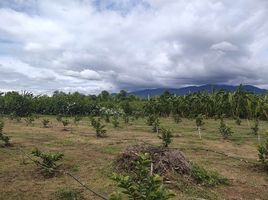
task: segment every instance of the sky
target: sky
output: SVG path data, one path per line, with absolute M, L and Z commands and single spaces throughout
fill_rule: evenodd
M 114 92 L 124 89 L 130 91 L 147 88 L 171 87 L 178 88 L 191 85 L 214 84 L 250 84 L 268 89 L 268 0 L 262 0 L 99 0 L 0 0 L 0 91 L 25 90 L 37 93 L 51 93 L 56 90 L 67 92 L 79 92 L 87 94 L 98 93 L 103 90 Z

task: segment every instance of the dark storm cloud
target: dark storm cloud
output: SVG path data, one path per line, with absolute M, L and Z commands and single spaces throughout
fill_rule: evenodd
M 5 0 L 0 2 L 0 47 L 0 68 L 1 74 L 0 89 L 5 90 L 23 89 L 38 92 L 52 92 L 53 90 L 78 91 L 88 93 L 96 93 L 103 89 L 114 91 L 121 89 L 127 89 L 131 90 L 150 87 L 178 87 L 186 85 L 210 83 L 253 84 L 268 88 L 268 82 L 266 78 L 268 74 L 268 2 L 263 0 L 239 0 L 235 1 L 227 0 L 206 0 L 202 1 L 170 0 L 110 0 L 106 1 L 98 0 L 43 1 L 39 0 Z

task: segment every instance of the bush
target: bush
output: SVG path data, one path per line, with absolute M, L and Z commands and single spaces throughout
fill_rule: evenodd
M 73 120 L 75 125 L 79 125 L 77 124 L 83 119 L 79 116 L 75 116 Z
M 63 200 L 78 200 L 82 199 L 80 200 L 84 199 L 84 198 L 81 193 L 81 192 L 75 190 L 65 189 L 61 189 L 55 193 L 56 197 Z
M 129 115 L 128 114 L 124 114 L 123 117 L 124 123 L 127 124 L 129 123 Z
M 33 123 L 35 120 L 33 116 L 27 116 L 29 117 L 25 118 L 25 121 L 27 126 L 32 125 L 33 125 Z
M 11 145 L 10 142 L 10 138 L 3 133 L 4 123 L 5 122 L 0 121 L 0 140 L 4 142 L 4 146 L 10 146 Z
M 46 174 L 44 175 L 51 175 L 55 174 L 55 170 L 58 168 L 58 164 L 57 166 L 56 162 L 62 159 L 64 155 L 63 153 L 44 153 L 39 150 L 40 149 L 34 148 L 36 149 L 32 150 L 32 155 L 33 155 L 41 159 L 41 161 L 37 160 L 35 160 L 35 162 L 37 165 L 37 166 L 41 167 L 42 171 Z
M 67 128 L 66 128 L 70 123 L 68 119 L 64 119 L 66 120 L 61 120 L 62 123 L 64 127 L 64 130 L 67 130 Z
M 159 118 L 155 118 L 155 120 L 152 124 L 152 130 L 155 134 L 155 132 L 158 133 L 160 125 L 160 123 Z
M 259 129 L 259 121 L 260 120 L 256 119 L 255 118 L 253 126 L 251 128 L 252 132 L 254 135 L 258 135 Z
M 163 147 L 167 147 L 166 148 L 170 145 L 168 144 L 171 144 L 173 135 L 172 134 L 170 130 L 169 129 L 161 128 L 160 131 L 160 135 L 158 137 L 163 140 L 162 141 Z
M 59 122 L 63 121 L 62 120 L 62 115 L 57 115 L 56 120 Z
M 241 125 L 241 119 L 239 117 L 235 117 L 235 122 L 237 125 Z
M 177 123 L 181 122 L 181 119 L 179 114 L 173 114 L 173 119 L 175 123 Z
M 223 137 L 225 139 L 229 139 L 227 138 L 233 134 L 233 132 L 230 127 L 228 127 L 225 123 L 223 119 L 221 119 L 219 130 L 219 131 Z
M 114 128 L 118 128 L 119 126 L 118 116 L 113 116 L 112 123 Z
M 117 174 L 113 174 L 112 179 L 117 182 L 118 187 L 123 188 L 123 192 L 112 193 L 110 200 L 123 200 L 123 193 L 127 196 L 129 200 L 133 199 L 142 200 L 166 200 L 176 195 L 168 190 L 163 186 L 163 178 L 158 175 L 153 175 L 150 169 L 151 167 L 151 161 L 149 158 L 149 154 L 145 153 L 140 155 L 135 163 L 135 172 L 134 172 L 128 176 L 119 175 Z
M 91 124 L 94 128 L 96 132 L 96 136 L 99 137 L 104 137 L 106 132 L 105 128 L 104 130 L 105 126 L 106 125 L 102 125 L 100 119 L 97 120 L 93 118 L 91 120 Z
M 149 115 L 147 119 L 147 125 L 152 126 L 153 124 L 156 120 L 158 118 L 157 115 Z
M 210 171 L 205 170 L 203 167 L 199 166 L 196 164 L 192 164 L 192 166 L 191 177 L 199 184 L 201 184 L 207 186 L 214 186 L 222 184 L 227 184 L 228 182 L 228 180 L 220 175 L 216 172 Z
M 48 119 L 43 119 L 42 122 L 44 128 L 48 128 L 49 126 L 50 120 Z
M 268 171 L 268 138 L 266 138 L 265 142 L 262 144 L 258 146 L 258 154 L 259 160 Z

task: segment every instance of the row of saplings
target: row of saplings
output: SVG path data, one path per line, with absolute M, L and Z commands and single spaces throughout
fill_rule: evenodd
M 168 175 L 170 172 L 174 172 L 178 175 L 189 178 L 195 182 L 207 186 L 213 186 L 227 183 L 227 180 L 215 172 L 208 171 L 201 167 L 188 161 L 183 154 L 183 153 L 176 149 L 170 149 L 168 147 L 172 140 L 172 136 L 171 131 L 163 128 L 157 128 L 163 145 L 162 147 L 157 147 L 149 145 L 137 145 L 127 148 L 123 153 L 119 155 L 115 162 L 115 168 L 117 172 L 112 175 L 111 177 L 117 184 L 120 190 L 111 194 L 109 200 L 119 200 L 124 198 L 142 200 L 156 200 L 163 199 L 163 200 L 172 198 L 175 194 L 163 185 L 165 179 L 169 179 Z M 38 149 L 34 149 L 31 154 L 36 157 L 35 163 L 41 170 L 45 177 L 55 176 L 57 174 L 59 166 L 57 162 L 63 158 L 63 153 L 46 153 L 42 152 Z M 259 146 L 259 158 L 268 171 L 268 137 L 265 143 Z M 3 133 L 4 123 L 0 121 L 0 138 L 3 142 L 3 146 L 9 146 L 11 145 L 9 137 Z M 103 134 L 104 130 L 104 125 L 102 125 L 100 120 L 92 118 L 92 124 L 98 134 Z

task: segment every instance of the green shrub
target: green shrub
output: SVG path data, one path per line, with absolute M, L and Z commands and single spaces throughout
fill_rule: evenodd
M 160 135 L 157 136 L 161 139 L 162 139 L 162 140 L 163 147 L 167 147 L 166 148 L 170 145 L 168 144 L 171 144 L 173 135 L 172 134 L 170 130 L 168 129 L 166 129 L 162 127 L 160 130 Z
M 159 118 L 155 118 L 155 120 L 152 124 L 152 130 L 155 134 L 155 132 L 158 133 L 160 127 L 160 123 Z
M 55 193 L 56 197 L 63 200 L 80 200 L 84 199 L 84 198 L 81 193 L 81 192 L 75 190 L 67 189 L 61 189 Z
M 4 123 L 5 122 L 0 121 L 0 140 L 4 142 L 4 146 L 10 146 L 11 145 L 10 142 L 10 138 L 3 133 Z
M 124 192 L 116 192 L 111 195 L 110 200 L 120 200 L 124 199 L 135 200 L 166 200 L 176 195 L 168 190 L 163 186 L 163 178 L 158 175 L 152 175 L 150 169 L 151 165 L 151 161 L 149 158 L 149 153 L 144 153 L 146 154 L 141 154 L 135 164 L 136 168 L 135 172 L 128 176 L 119 175 L 117 174 L 113 174 L 112 179 L 117 182 L 118 187 L 122 188 Z M 124 194 L 126 197 L 128 198 L 124 198 Z
M 35 120 L 33 116 L 27 116 L 29 117 L 25 118 L 25 121 L 27 126 L 32 125 L 33 125 L 33 123 Z
M 118 117 L 119 116 L 113 116 L 112 123 L 114 128 L 118 128 L 119 126 L 119 121 L 117 120 L 119 120 Z
M 256 119 L 255 118 L 253 126 L 251 128 L 252 132 L 254 135 L 258 135 L 259 129 L 259 121 L 260 120 Z
M 195 120 L 198 131 L 199 137 L 201 140 L 201 128 L 204 124 L 203 119 L 203 115 L 200 114 L 196 116 Z
M 225 139 L 229 139 L 227 138 L 233 134 L 233 132 L 230 127 L 228 127 L 225 123 L 223 119 L 221 119 L 219 130 L 219 131 L 223 137 Z
M 43 119 L 42 122 L 44 128 L 48 128 L 49 126 L 50 120 L 48 119 Z
M 258 154 L 259 160 L 268 171 L 268 139 L 267 137 L 264 143 L 259 145 L 258 148 Z
M 175 123 L 177 123 L 181 122 L 181 119 L 179 114 L 173 114 L 173 119 Z
M 83 119 L 79 116 L 75 116 L 73 120 L 75 125 L 79 125 L 77 124 Z
M 235 122 L 237 125 L 241 125 L 241 119 L 239 117 L 235 117 Z
M 64 130 L 67 130 L 67 127 L 70 123 L 68 119 L 63 119 L 65 120 L 62 119 L 61 121 L 64 127 Z
M 152 126 L 154 122 L 155 122 L 158 117 L 157 115 L 149 115 L 147 119 L 147 125 Z
M 91 124 L 95 130 L 96 132 L 96 136 L 99 137 L 105 137 L 106 130 L 105 129 L 105 125 L 101 124 L 101 123 L 100 119 L 97 120 L 93 118 L 92 117 Z
M 36 149 L 32 150 L 32 155 L 39 158 L 39 160 L 35 160 L 37 166 L 41 167 L 42 171 L 47 175 L 52 175 L 56 172 L 54 170 L 58 168 L 58 164 L 57 166 L 56 162 L 62 159 L 64 155 L 63 153 L 44 153 L 39 150 L 40 149 L 34 148 Z
M 63 121 L 62 120 L 62 115 L 57 115 L 56 120 L 59 122 Z
M 124 123 L 127 124 L 129 123 L 129 115 L 128 114 L 124 114 L 123 117 Z
M 204 167 L 199 166 L 196 164 L 192 164 L 192 166 L 191 177 L 199 184 L 207 186 L 214 186 L 222 184 L 227 184 L 228 182 L 228 180 L 216 172 L 212 171 L 208 171 L 203 168 Z

